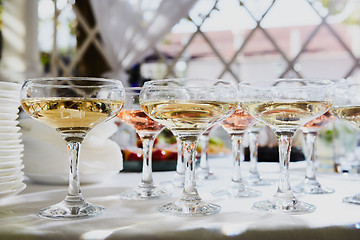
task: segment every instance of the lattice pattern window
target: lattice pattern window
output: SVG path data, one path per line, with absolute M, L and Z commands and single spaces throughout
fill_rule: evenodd
M 186 18 L 173 28 L 178 32 L 169 33 L 154 49 L 153 53 L 145 59 L 141 69 L 143 76 L 154 79 L 176 77 L 198 77 L 227 78 L 236 81 L 282 77 L 339 78 L 360 77 L 360 23 L 354 24 L 344 24 L 344 21 L 354 21 L 351 14 L 359 10 L 359 1 L 327 1 L 336 5 L 327 8 L 322 5 L 320 0 L 260 0 L 199 0 Z M 73 75 L 87 48 L 92 44 L 103 55 L 96 25 L 91 27 L 75 6 L 73 10 L 76 14 L 78 24 L 84 28 L 87 35 L 86 39 L 76 50 L 67 63 L 60 59 L 56 47 L 50 64 L 53 74 L 61 73 L 65 75 Z M 271 27 L 272 21 L 287 22 L 295 21 L 305 23 L 309 20 L 317 24 L 288 27 Z M 183 26 L 191 32 L 182 33 L 178 30 Z M 55 10 L 55 19 L 59 18 L 61 11 Z M 307 15 L 302 15 L 299 6 L 306 10 Z M 219 30 L 222 23 L 225 30 Z M 218 29 L 208 30 L 219 25 Z M 225 22 L 215 21 L 222 18 Z M 231 24 L 232 29 L 228 28 Z

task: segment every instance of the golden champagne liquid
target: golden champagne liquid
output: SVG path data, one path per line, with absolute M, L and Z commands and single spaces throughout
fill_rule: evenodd
M 248 112 L 254 116 L 261 119 L 272 127 L 276 129 L 284 129 L 295 130 L 314 118 L 316 116 L 327 111 L 331 107 L 331 103 L 326 101 L 307 101 L 285 102 L 277 102 L 273 101 L 269 102 L 249 101 L 251 102 L 242 102 L 240 105 Z
M 356 124 L 357 127 L 360 127 L 360 106 L 348 106 L 344 107 L 337 107 L 332 109 L 331 111 L 334 115 L 343 120 L 345 120 L 353 123 Z
M 163 129 L 163 126 L 157 122 L 153 120 L 148 116 L 147 116 L 145 112 L 141 110 L 139 110 L 123 109 L 117 116 L 118 118 L 131 126 L 138 132 L 143 132 L 141 131 L 148 132 L 157 132 Z
M 242 132 L 244 131 L 252 124 L 256 121 L 253 117 L 242 109 L 238 107 L 232 115 L 221 122 L 221 123 L 223 127 L 229 134 Z
M 221 120 L 231 113 L 237 106 L 236 102 L 206 101 L 196 100 L 198 101 L 183 101 L 170 101 L 150 101 L 142 103 L 141 105 L 144 111 L 150 116 L 174 132 L 174 134 L 183 135 L 197 135 L 202 132 L 215 123 Z
M 27 99 L 20 102 L 24 110 L 32 117 L 54 128 L 58 131 L 65 134 L 73 134 L 86 133 L 97 124 L 116 115 L 123 105 L 123 101 L 115 100 L 92 99 L 82 98 L 35 98 L 31 99 Z

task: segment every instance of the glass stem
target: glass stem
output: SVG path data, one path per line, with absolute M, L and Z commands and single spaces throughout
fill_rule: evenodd
M 148 135 L 146 136 L 140 136 L 142 140 L 143 152 L 143 161 L 142 174 L 142 178 L 141 182 L 139 185 L 140 189 L 141 188 L 149 189 L 149 192 L 153 187 L 154 189 L 152 174 L 152 151 L 154 143 L 156 136 L 152 135 Z
M 258 171 L 257 165 L 258 161 L 258 139 L 259 131 L 255 130 L 251 130 L 248 132 L 249 140 L 250 159 L 250 167 L 249 174 L 249 178 L 254 179 L 260 179 L 260 175 Z
M 187 140 L 183 141 L 183 150 L 185 165 L 185 180 L 183 192 L 182 197 L 181 199 L 185 201 L 195 201 L 200 200 L 197 189 L 196 190 L 195 169 L 195 157 L 196 153 L 197 141 L 192 141 Z
M 305 139 L 306 147 L 305 156 L 306 160 L 306 164 L 305 179 L 309 181 L 316 181 L 315 172 L 315 162 L 316 156 L 315 145 L 315 141 L 318 134 L 318 132 L 303 132 L 304 137 Z
M 242 178 L 240 165 L 243 160 L 244 162 L 244 148 L 242 145 L 242 141 L 244 133 L 239 133 L 237 134 L 231 134 L 232 145 L 233 159 L 233 166 L 232 179 L 232 183 L 235 184 L 239 186 L 244 186 Z
M 179 139 L 181 138 L 177 138 L 177 149 L 178 151 L 177 158 L 176 173 L 180 175 L 183 175 L 185 172 L 185 167 L 183 155 L 183 145 L 181 140 Z
M 295 197 L 291 189 L 289 177 L 289 166 L 291 149 L 294 133 L 290 132 L 286 132 L 285 134 L 280 134 L 278 133 L 276 134 L 278 142 L 279 148 L 279 152 L 280 172 L 280 176 L 277 193 L 276 192 L 275 197 L 287 200 L 291 200 L 296 198 Z
M 77 141 L 71 141 L 71 140 L 66 142 L 67 144 L 67 149 L 70 166 L 69 179 L 69 184 L 68 193 L 65 199 L 65 201 L 73 203 L 79 203 L 84 201 L 84 200 L 81 194 L 80 184 L 79 173 L 79 159 L 81 146 L 81 142 Z
M 204 134 L 200 136 L 201 149 L 200 164 L 200 168 L 208 173 L 209 173 L 208 155 L 207 148 L 208 150 L 209 140 L 209 135 L 205 134 Z

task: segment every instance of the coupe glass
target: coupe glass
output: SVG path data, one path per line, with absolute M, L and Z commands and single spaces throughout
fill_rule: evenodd
M 59 219 L 65 219 L 95 216 L 105 211 L 103 207 L 91 204 L 85 201 L 81 194 L 79 174 L 79 157 L 81 144 L 86 135 L 94 126 L 115 116 L 121 109 L 123 105 L 125 94 L 124 89 L 120 81 L 107 79 L 93 78 L 43 78 L 41 79 L 30 79 L 25 82 L 21 91 L 21 105 L 27 114 L 43 123 L 48 125 L 57 130 L 66 142 L 68 155 L 70 163 L 69 182 L 69 187 L 67 196 L 63 201 L 57 204 L 41 210 L 39 214 L 44 217 Z
M 140 87 L 132 87 L 128 88 L 125 88 L 126 96 L 123 110 L 118 114 L 118 118 L 122 121 L 134 128 L 142 141 L 143 153 L 142 180 L 136 189 L 124 192 L 120 194 L 120 199 L 135 200 L 142 200 L 158 198 L 168 196 L 168 193 L 154 185 L 152 174 L 152 151 L 155 139 L 164 128 L 164 126 L 148 117 L 142 109 L 141 109 L 139 101 Z
M 264 123 L 259 121 L 253 125 L 249 128 L 248 129 L 248 134 L 250 158 L 250 165 L 249 174 L 246 180 L 246 183 L 251 186 L 264 186 L 271 185 L 275 182 L 273 180 L 265 179 L 262 178 L 258 170 L 258 142 L 260 130 L 264 127 Z
M 212 193 L 215 196 L 221 196 L 241 198 L 244 197 L 254 197 L 262 195 L 260 192 L 246 187 L 243 180 L 241 172 L 241 164 L 244 160 L 244 147 L 242 141 L 246 129 L 256 121 L 251 115 L 247 113 L 242 109 L 238 108 L 232 115 L 221 122 L 223 127 L 231 137 L 232 144 L 233 162 L 233 169 L 231 181 L 230 185 L 226 187 L 214 190 Z
M 335 92 L 335 100 L 334 105 L 331 110 L 331 113 L 340 119 L 345 120 L 353 124 L 358 128 L 360 128 L 360 97 L 359 93 L 360 89 L 360 84 L 356 83 L 346 84 L 342 84 L 336 85 Z M 360 193 L 355 195 L 346 197 L 342 200 L 346 203 L 356 204 L 360 205 Z
M 292 214 L 299 214 L 313 212 L 316 206 L 297 200 L 290 186 L 289 174 L 288 167 L 289 169 L 290 152 L 294 136 L 296 132 L 301 126 L 325 113 L 331 107 L 334 97 L 333 85 L 332 81 L 320 80 L 284 79 L 277 79 L 279 80 L 267 81 L 244 82 L 239 84 L 240 105 L 250 114 L 254 117 L 266 123 L 274 132 L 278 140 L 280 168 L 280 177 L 277 191 L 272 199 L 258 202 L 253 205 L 254 209 L 266 211 L 277 211 Z
M 315 142 L 318 135 L 322 127 L 330 121 L 332 117 L 331 113 L 329 111 L 317 118 L 311 121 L 306 124 L 301 128 L 305 139 L 305 149 L 304 153 L 306 161 L 305 178 L 304 180 L 293 188 L 293 191 L 297 193 L 316 194 L 322 194 L 333 193 L 335 190 L 331 188 L 322 186 L 316 178 L 316 169 L 315 165 L 317 158 Z
M 166 80 L 158 80 L 146 82 L 141 91 L 140 99 L 141 105 L 145 112 L 152 118 L 170 129 L 175 136 L 181 139 L 183 147 L 183 153 L 185 165 L 185 179 L 183 192 L 181 198 L 174 202 L 163 205 L 158 209 L 161 212 L 178 215 L 194 216 L 215 214 L 220 211 L 220 206 L 202 201 L 199 195 L 196 187 L 195 166 L 195 158 L 197 143 L 200 136 L 207 129 L 232 114 L 237 106 L 237 90 L 236 86 L 224 80 L 200 79 L 170 79 Z

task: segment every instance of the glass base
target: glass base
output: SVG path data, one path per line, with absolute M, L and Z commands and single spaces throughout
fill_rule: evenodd
M 261 192 L 248 188 L 244 186 L 236 187 L 238 186 L 230 186 L 226 188 L 223 188 L 212 191 L 212 195 L 213 195 L 217 197 L 225 197 L 238 198 L 257 197 L 261 195 Z
M 248 178 L 247 180 L 246 178 L 246 183 L 251 186 L 268 186 L 273 185 L 276 181 L 274 180 L 258 178 Z
M 173 192 L 178 189 L 181 190 L 183 189 L 185 184 L 184 181 L 184 175 L 182 175 L 182 178 L 174 178 L 173 180 L 169 181 L 162 182 L 158 185 L 167 192 Z M 202 182 L 200 180 L 196 182 L 196 186 L 198 187 L 202 186 Z
M 165 198 L 170 196 L 170 193 L 164 190 L 157 187 L 149 188 L 151 189 L 145 188 L 140 188 L 139 186 L 139 188 L 121 193 L 120 196 L 121 199 L 128 200 L 143 200 L 154 199 Z
M 105 208 L 101 206 L 91 204 L 85 201 L 77 202 L 71 202 L 64 200 L 64 201 L 46 208 L 41 209 L 39 213 L 39 216 L 47 218 L 56 219 L 68 219 L 83 218 L 92 217 L 101 214 L 105 212 Z
M 317 180 L 312 180 L 308 181 L 304 180 L 304 181 L 292 188 L 293 192 L 297 193 L 314 194 L 330 194 L 335 192 L 335 190 L 334 189 L 322 186 L 321 185 Z
M 169 181 L 161 182 L 159 185 L 161 188 L 168 192 L 172 192 L 176 190 L 174 189 L 179 189 L 179 190 L 184 188 L 184 182 L 175 181 L 171 180 L 173 181 Z
M 360 205 L 360 194 L 358 194 L 356 195 L 343 198 L 343 202 L 346 203 L 355 204 Z
M 199 216 L 212 215 L 220 212 L 221 208 L 220 206 L 215 204 L 203 202 L 202 200 L 190 201 L 186 201 L 181 199 L 172 203 L 165 204 L 159 207 L 158 211 L 164 213 L 172 215 L 183 216 Z
M 184 186 L 185 178 L 184 174 L 180 174 L 176 172 L 174 178 L 172 180 L 160 183 L 160 185 L 166 189 L 171 188 L 183 188 Z
M 216 179 L 216 175 L 214 175 L 214 173 L 210 171 L 208 170 L 210 169 L 206 169 L 198 168 L 200 169 L 195 169 L 197 170 L 196 175 L 198 179 L 203 180 L 214 180 Z
M 296 200 L 297 199 L 289 200 L 283 200 L 274 198 L 274 199 L 262 201 L 254 203 L 253 208 L 253 209 L 261 211 L 272 212 L 276 212 L 290 214 L 302 214 L 314 212 L 316 208 L 314 205 Z

